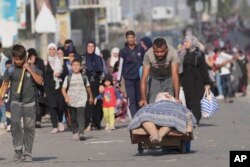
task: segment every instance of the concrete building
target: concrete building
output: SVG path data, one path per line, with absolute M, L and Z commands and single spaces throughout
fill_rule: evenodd
M 186 20 L 190 19 L 190 15 L 191 13 L 187 4 L 186 5 L 187 0 L 123 0 L 125 1 L 121 1 L 122 11 L 122 17 L 134 17 L 142 12 L 150 21 L 152 17 L 152 8 L 155 7 L 172 7 L 174 12 L 175 17 L 178 17 L 184 20 Z
M 122 19 L 122 10 L 120 0 L 99 0 L 100 5 L 101 4 L 104 4 L 106 7 L 107 22 L 110 23 L 121 23 Z

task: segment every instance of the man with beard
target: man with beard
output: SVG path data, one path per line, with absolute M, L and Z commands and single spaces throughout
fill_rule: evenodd
M 148 104 L 148 102 L 151 103 L 155 102 L 156 95 L 161 92 L 169 92 L 169 94 L 173 95 L 178 102 L 180 102 L 179 97 L 179 91 L 180 87 L 179 82 L 179 59 L 177 55 L 177 52 L 172 46 L 168 45 L 164 38 L 158 38 L 153 41 L 153 46 L 145 53 L 143 63 L 143 71 L 140 86 L 141 95 L 141 99 L 139 103 L 140 106 L 144 106 Z M 148 98 L 146 97 L 148 93 Z M 149 85 L 148 87 L 147 89 L 147 85 Z

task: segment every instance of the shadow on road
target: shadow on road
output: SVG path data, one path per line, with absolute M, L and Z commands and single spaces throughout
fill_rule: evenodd
M 50 160 L 57 159 L 57 157 L 33 157 L 33 161 L 38 162 L 42 161 L 46 161 Z
M 0 162 L 2 160 L 6 160 L 6 158 L 0 158 Z
M 218 126 L 213 124 L 212 124 L 200 123 L 201 124 L 197 127 L 211 127 Z
M 194 154 L 198 152 L 197 150 L 192 150 L 188 153 L 182 153 L 177 149 L 164 149 L 166 150 L 158 149 L 146 149 L 142 154 L 138 153 L 133 156 L 163 156 L 167 155 L 182 154 Z

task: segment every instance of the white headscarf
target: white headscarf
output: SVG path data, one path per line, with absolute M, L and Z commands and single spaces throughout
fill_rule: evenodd
M 110 66 L 113 67 L 114 67 L 114 65 L 119 59 L 119 53 L 120 49 L 116 47 L 111 50 L 111 51 Z
M 61 72 L 62 70 L 62 64 L 59 58 L 56 54 L 57 48 L 56 44 L 52 43 L 50 43 L 47 48 L 48 56 L 48 61 L 50 65 L 54 72 Z M 49 52 L 50 47 L 51 48 L 55 48 L 56 52 L 55 50 L 55 56 L 51 56 Z
M 101 52 L 99 47 L 97 45 L 95 48 L 95 54 L 99 56 L 101 55 Z

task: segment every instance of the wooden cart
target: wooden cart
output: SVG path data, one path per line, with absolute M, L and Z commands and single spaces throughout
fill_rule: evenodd
M 162 142 L 158 143 L 151 143 L 149 139 L 149 135 L 147 133 L 144 129 L 145 128 L 140 128 L 130 131 L 131 140 L 132 144 L 138 144 L 138 152 L 139 154 L 143 154 L 144 150 L 147 149 L 153 149 L 159 147 L 165 148 L 162 150 L 165 151 L 168 149 L 176 149 L 182 153 L 189 153 L 191 149 L 191 141 L 193 138 L 193 132 L 192 130 L 184 134 L 175 130 L 171 130 L 169 134 L 163 138 Z

